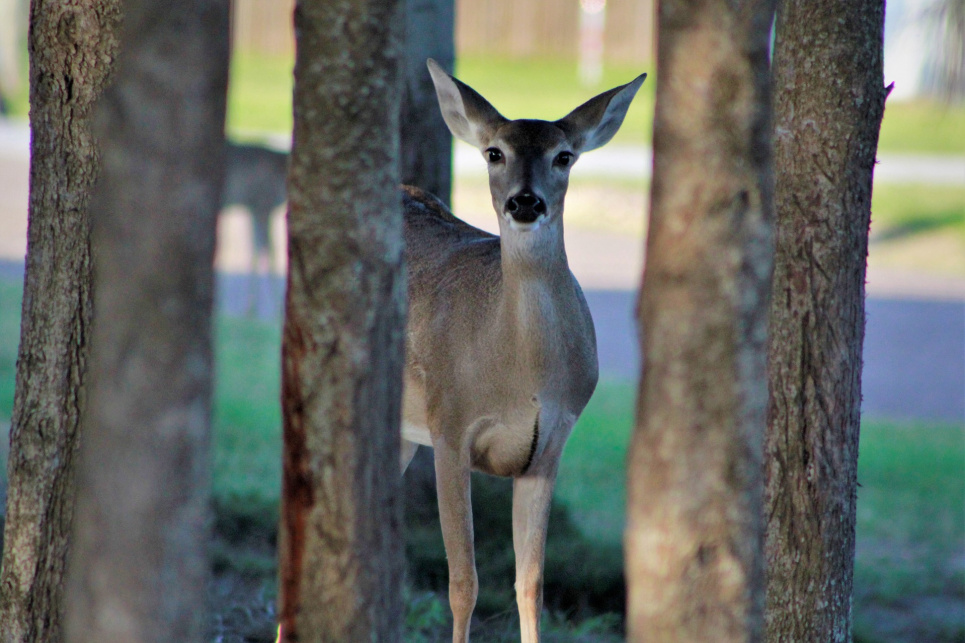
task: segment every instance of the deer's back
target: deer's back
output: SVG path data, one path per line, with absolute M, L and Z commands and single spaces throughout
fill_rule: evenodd
M 484 320 L 491 318 L 501 285 L 500 242 L 499 237 L 480 230 L 455 217 L 437 197 L 417 188 L 403 185 L 404 238 L 408 277 L 409 317 L 407 338 L 409 364 L 444 377 L 444 371 L 458 361 L 457 356 L 469 350 L 469 346 L 488 333 Z
M 403 185 L 404 232 L 409 279 L 410 306 L 421 301 L 429 302 L 447 294 L 452 295 L 454 290 L 459 290 L 460 300 L 474 300 L 492 293 L 492 289 L 498 288 L 501 274 L 499 237 L 476 228 L 454 216 L 438 198 L 418 188 Z M 483 305 L 478 301 L 474 301 L 474 305 Z
M 226 147 L 226 163 L 225 180 L 222 200 L 224 206 L 237 205 L 247 207 L 256 215 L 267 215 L 270 211 L 284 203 L 287 197 L 286 190 L 286 181 L 288 162 L 288 154 L 258 145 L 230 143 Z

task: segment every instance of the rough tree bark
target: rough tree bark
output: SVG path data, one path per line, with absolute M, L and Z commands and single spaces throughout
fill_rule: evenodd
M 639 308 L 644 366 L 629 462 L 627 550 L 629 640 L 638 641 L 759 641 L 763 626 L 762 488 L 761 461 L 766 402 L 765 354 L 767 307 L 772 258 L 771 231 L 772 210 L 768 36 L 773 9 L 772 1 L 666 0 L 660 3 L 653 178 L 645 273 Z
M 293 151 L 289 177 L 289 268 L 283 343 L 282 394 L 284 449 L 280 562 L 280 619 L 285 641 L 392 641 L 400 639 L 402 554 L 399 459 L 399 432 L 404 341 L 405 291 L 398 154 L 399 126 L 402 1 L 370 2 L 299 0 L 295 10 L 296 48 Z
M 91 316 L 91 286 L 89 201 L 99 164 L 91 133 L 92 108 L 105 83 L 116 51 L 117 3 L 112 0 L 85 0 L 63 1 L 35 0 L 31 3 L 29 40 L 31 127 L 31 150 L 28 245 L 8 475 L 9 481 L 0 590 L 0 642 L 60 641 L 63 609 L 63 581 L 73 509 L 75 453 L 82 410 Z
M 427 57 L 434 58 L 449 74 L 453 73 L 455 58 L 454 33 L 454 0 L 405 0 L 405 53 L 403 69 L 404 87 L 400 125 L 401 129 L 400 154 L 402 183 L 417 186 L 432 193 L 449 205 L 451 199 L 452 181 L 452 138 L 442 118 L 435 92 L 426 64 Z
M 66 641 L 201 642 L 206 629 L 207 547 L 209 536 L 209 442 L 212 360 L 211 335 L 215 225 L 222 184 L 228 53 L 228 0 L 174 0 L 163 3 L 129 0 L 125 3 L 116 81 L 97 106 L 97 130 L 102 152 L 102 171 L 92 203 L 95 317 L 92 337 L 89 394 L 78 475 L 78 495 L 67 583 Z
M 776 255 L 771 308 L 768 365 L 771 392 L 765 450 L 767 598 L 766 625 L 768 641 L 850 641 L 857 466 L 864 317 L 864 291 L 873 169 L 885 97 L 882 62 L 884 0 L 847 3 L 824 0 L 809 2 L 784 1 L 778 14 L 774 57 L 776 204 Z

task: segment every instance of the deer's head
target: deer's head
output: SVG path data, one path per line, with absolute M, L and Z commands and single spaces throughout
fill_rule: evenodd
M 544 223 L 559 218 L 562 214 L 570 169 L 582 153 L 598 148 L 610 141 L 621 125 L 632 100 L 646 77 L 646 73 L 627 84 L 602 93 L 578 107 L 562 119 L 553 122 L 533 119 L 509 120 L 502 116 L 491 104 L 472 88 L 447 74 L 434 60 L 428 59 L 428 65 L 436 90 L 443 118 L 454 136 L 478 148 L 487 160 L 493 206 L 500 217 L 500 227 L 507 223 L 511 230 L 534 231 Z

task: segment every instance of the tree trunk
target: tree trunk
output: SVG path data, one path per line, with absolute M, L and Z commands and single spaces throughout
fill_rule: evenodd
M 734 3 L 718 0 L 666 0 L 660 3 L 657 98 L 654 128 L 654 168 L 644 284 L 638 309 L 644 364 L 629 462 L 627 550 L 629 640 L 638 641 L 759 641 L 763 623 L 762 491 L 761 458 L 766 403 L 765 354 L 767 299 L 770 283 L 772 202 L 767 38 L 774 5 L 769 1 Z
M 29 44 L 31 124 L 31 152 L 28 245 L 8 475 L 9 481 L 0 590 L 0 642 L 60 641 L 63 609 L 63 584 L 74 499 L 74 463 L 81 415 L 91 319 L 91 284 L 89 200 L 97 172 L 97 151 L 91 136 L 92 105 L 103 88 L 116 51 L 117 4 L 111 0 L 77 0 L 70 2 L 33 1 L 31 5 Z
M 205 636 L 208 568 L 206 553 L 209 533 L 209 442 L 212 362 L 211 331 L 215 226 L 222 182 L 228 53 L 228 0 L 152 2 L 145 0 L 125 1 L 117 83 L 105 93 L 96 113 L 103 168 L 92 205 L 95 268 L 94 297 L 96 315 L 93 329 L 89 394 L 78 478 L 78 496 L 67 587 L 66 641 L 200 642 Z
M 404 88 L 402 105 L 400 154 L 402 183 L 419 187 L 430 192 L 449 205 L 451 199 L 452 181 L 452 138 L 442 118 L 433 84 L 426 65 L 427 58 L 433 58 L 451 75 L 454 70 L 455 53 L 454 38 L 454 0 L 405 0 L 405 55 L 403 68 Z
M 776 245 L 768 359 L 771 394 L 768 407 L 765 472 L 767 591 L 766 628 L 769 641 L 850 641 L 857 463 L 861 392 L 860 381 L 864 327 L 864 290 L 873 169 L 886 92 L 882 85 L 883 0 L 851 4 L 824 0 L 817 2 L 785 2 L 778 13 L 774 62 L 775 95 Z
M 447 204 L 451 205 L 452 187 L 452 137 L 441 115 L 434 87 L 427 69 L 426 59 L 432 57 L 450 74 L 454 73 L 455 52 L 454 41 L 454 0 L 407 0 L 404 72 L 400 126 L 401 130 L 400 153 L 402 183 L 419 187 L 430 192 Z M 436 511 L 437 495 L 424 493 L 425 488 L 435 489 L 436 479 L 433 458 L 420 453 L 409 464 L 403 481 L 407 515 L 414 508 L 411 504 L 415 499 L 432 502 L 432 511 Z
M 399 436 L 404 339 L 405 289 L 398 159 L 402 1 L 350 3 L 300 0 L 295 8 L 296 44 L 293 151 L 289 177 L 289 269 L 283 344 L 282 400 L 284 445 L 282 519 L 280 550 L 280 618 L 285 641 L 392 641 L 400 639 L 402 554 Z

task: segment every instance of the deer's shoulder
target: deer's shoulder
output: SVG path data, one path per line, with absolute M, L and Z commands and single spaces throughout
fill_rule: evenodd
M 435 237 L 448 237 L 450 241 L 490 241 L 498 243 L 498 236 L 483 231 L 456 217 L 441 200 L 431 193 L 416 187 L 401 185 L 406 237 L 426 236 Z
M 476 260 L 486 264 L 494 261 L 498 264 L 500 249 L 499 237 L 479 229 L 456 217 L 441 200 L 430 193 L 412 186 L 402 186 L 404 225 L 407 258 L 410 265 L 425 262 L 436 264 Z

